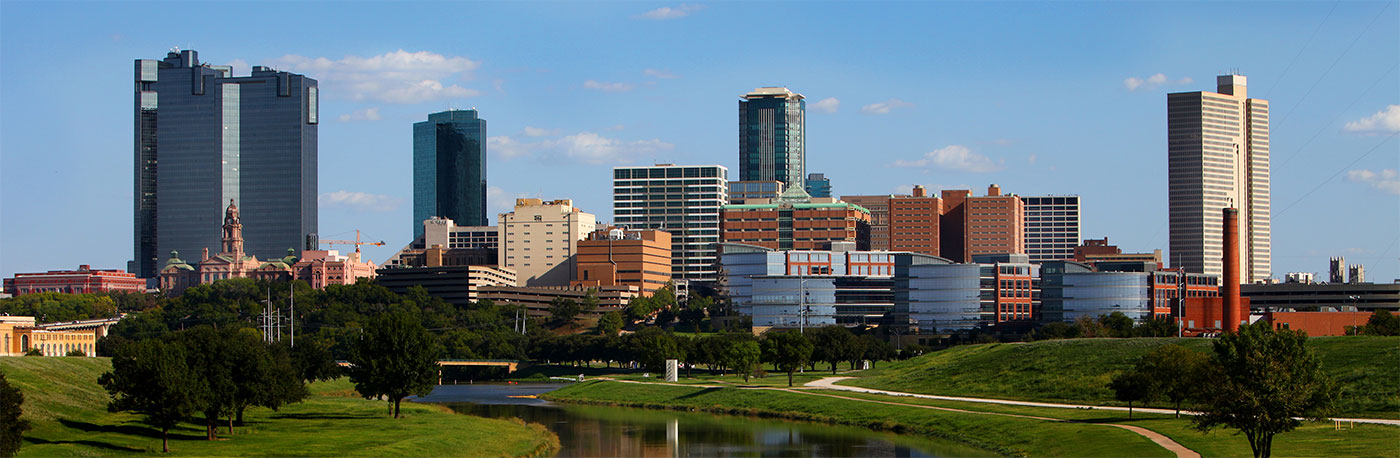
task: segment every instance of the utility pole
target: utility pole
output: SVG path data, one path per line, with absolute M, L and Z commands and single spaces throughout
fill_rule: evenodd
M 295 317 L 294 292 L 294 282 L 289 284 L 289 306 L 290 310 L 289 323 L 290 344 L 294 349 L 295 343 Z

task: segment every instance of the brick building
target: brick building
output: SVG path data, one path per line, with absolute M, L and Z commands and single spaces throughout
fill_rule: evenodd
M 636 286 L 645 294 L 650 295 L 670 282 L 672 270 L 672 241 L 669 233 L 656 230 L 626 230 L 621 228 L 611 227 L 591 232 L 586 240 L 578 242 L 576 279 L 571 282 L 571 286 L 588 286 L 592 287 L 626 285 Z
M 971 262 L 973 256 L 986 254 L 1025 253 L 1025 203 L 1016 195 L 1002 195 L 1000 187 L 994 184 L 988 187 L 987 196 L 973 196 L 969 190 L 943 190 L 940 197 L 928 196 L 922 186 L 916 186 L 910 197 L 893 197 L 889 198 L 890 218 L 890 249 L 894 251 L 908 251 L 939 256 L 958 262 Z
M 724 206 L 721 218 L 722 242 L 747 244 L 780 250 L 809 250 L 828 249 L 833 242 L 854 242 L 857 250 L 868 250 L 870 245 L 870 212 L 863 207 L 829 198 L 812 198 L 800 187 L 789 187 L 777 201 L 752 200 L 745 204 Z
M 92 293 L 108 291 L 146 292 L 146 283 L 144 279 L 136 278 L 135 274 L 115 269 L 93 269 L 88 265 L 79 265 L 78 270 L 58 270 L 39 273 L 16 273 L 14 277 L 4 279 L 4 292 L 15 296 L 43 292 L 76 293 Z

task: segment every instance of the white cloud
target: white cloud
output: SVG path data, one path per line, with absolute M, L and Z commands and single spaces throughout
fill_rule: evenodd
M 372 121 L 381 119 L 378 107 L 371 107 L 338 116 L 338 120 L 343 122 L 352 121 Z
M 319 201 L 322 206 L 329 207 L 339 207 L 359 211 L 387 212 L 397 209 L 402 203 L 402 199 L 387 195 L 347 191 L 342 190 L 319 195 Z
M 861 108 L 861 112 L 868 114 L 887 114 L 896 108 L 913 106 L 914 104 L 897 99 L 892 98 L 887 101 L 866 105 Z
M 673 79 L 680 78 L 680 76 L 663 70 L 651 69 L 645 69 L 643 73 L 645 76 L 649 76 L 657 78 L 666 79 Z
M 583 87 L 589 89 L 598 90 L 606 92 L 624 92 L 633 89 L 633 85 L 619 82 L 602 82 L 594 80 L 588 80 L 584 82 Z
M 649 155 L 672 150 L 675 145 L 656 139 L 626 141 L 608 137 L 592 132 L 581 132 L 554 139 L 542 139 L 531 142 L 523 142 L 505 136 L 488 138 L 489 151 L 505 159 L 523 156 L 531 156 L 548 163 L 616 164 L 633 162 Z
M 243 59 L 234 59 L 225 64 L 233 68 L 232 76 L 247 76 L 251 75 L 251 65 Z
M 1391 194 L 1400 195 L 1400 173 L 1395 169 L 1384 169 L 1377 172 L 1363 169 L 1361 170 L 1352 170 L 1348 171 L 1347 176 L 1350 181 L 1366 184 L 1378 190 Z
M 481 63 L 464 57 L 453 57 L 425 51 L 409 52 L 401 50 L 371 57 L 349 56 L 336 60 L 289 55 L 274 60 L 270 63 L 277 68 L 304 74 L 318 80 L 322 86 L 324 96 L 359 101 L 372 100 L 387 103 L 401 103 L 408 104 L 453 98 L 469 97 L 479 95 L 479 91 L 462 87 L 447 80 L 470 80 L 473 72 Z
M 812 104 L 811 107 L 813 111 L 827 113 L 834 113 L 838 111 L 840 106 L 840 102 L 839 99 L 832 97 L 828 97 Z
M 1126 78 L 1123 82 L 1124 86 L 1130 91 L 1135 91 L 1139 89 L 1150 89 L 1169 84 L 1179 85 L 1192 83 L 1194 81 L 1191 77 L 1186 77 L 1173 81 L 1168 78 L 1164 73 L 1158 73 L 1145 78 L 1133 77 Z
M 995 161 L 988 157 L 973 152 L 963 145 L 951 145 L 927 153 L 920 159 L 912 161 L 896 160 L 893 165 L 897 167 L 936 168 L 948 170 L 981 173 L 994 172 L 1003 169 L 1001 162 Z
M 606 128 L 606 130 L 615 131 L 622 130 L 626 127 L 622 124 L 617 124 Z
M 561 131 L 558 129 L 549 129 L 527 126 L 523 130 L 524 135 L 531 137 L 541 137 L 558 135 Z
M 703 9 L 705 5 L 687 4 L 682 4 L 676 7 L 663 7 L 648 11 L 634 17 L 637 18 L 655 20 L 664 20 L 681 18 Z
M 506 191 L 502 188 L 494 186 L 488 186 L 487 191 L 487 196 L 488 212 L 494 215 L 498 215 L 502 213 L 508 213 L 514 209 L 515 199 L 520 198 L 530 197 L 529 193 L 511 193 Z
M 1034 164 L 1036 163 L 1038 159 L 1038 155 L 1034 154 L 1030 154 L 1027 159 L 1029 164 Z
M 1346 123 L 1344 129 L 1349 132 L 1370 133 L 1387 133 L 1400 132 L 1400 105 L 1388 105 L 1386 109 L 1378 112 L 1371 116 L 1359 120 Z

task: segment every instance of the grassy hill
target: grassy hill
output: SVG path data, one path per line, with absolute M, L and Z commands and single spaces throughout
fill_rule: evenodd
M 403 404 L 404 418 L 394 420 L 387 415 L 386 403 L 361 399 L 353 393 L 347 379 L 311 385 L 313 394 L 306 401 L 284 407 L 277 412 L 259 408 L 250 409 L 245 417 L 246 427 L 236 427 L 232 436 L 221 427 L 219 441 L 205 441 L 203 424 L 185 424 L 171 432 L 171 452 L 176 455 L 211 456 L 541 456 L 551 454 L 558 446 L 557 438 L 542 426 L 455 414 L 442 406 L 408 403 Z M 160 431 L 141 424 L 137 415 L 107 412 L 108 395 L 96 382 L 99 375 L 111 369 L 110 359 L 67 357 L 0 357 L 0 371 L 25 394 L 24 416 L 34 427 L 25 435 L 19 456 L 76 456 L 160 453 Z
M 1071 339 L 1024 343 L 959 346 L 860 373 L 861 378 L 845 383 L 864 387 L 929 394 L 986 397 L 1023 400 L 1111 403 L 1114 397 L 1106 384 L 1120 371 L 1130 368 L 1141 356 L 1162 345 L 1177 343 L 1202 352 L 1211 352 L 1211 339 L 1136 338 L 1132 339 Z M 1391 418 L 1400 418 L 1400 337 L 1318 337 L 1309 340 L 1309 346 L 1319 355 L 1324 370 L 1333 376 L 1342 387 L 1339 410 L 1343 415 Z

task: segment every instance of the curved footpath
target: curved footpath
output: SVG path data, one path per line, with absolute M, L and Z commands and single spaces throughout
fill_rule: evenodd
M 828 377 L 806 383 L 804 387 L 846 391 L 893 396 L 906 396 L 918 398 L 940 400 L 984 403 L 1053 408 L 1067 408 L 1072 409 L 1128 411 L 1127 407 L 1066 404 L 968 397 L 931 395 L 891 391 L 835 384 L 840 381 L 857 377 Z M 1353 418 L 1329 418 L 1334 421 L 1400 426 L 1400 420 L 1388 419 Z M 1172 415 L 1176 411 L 1169 409 L 1147 408 L 1133 408 L 1132 411 Z M 1197 415 L 1198 412 L 1183 410 L 1181 414 Z
M 848 397 L 833 394 L 813 392 L 809 389 L 829 389 L 897 396 L 909 396 L 938 399 L 950 399 L 945 397 L 938 397 L 834 385 L 835 381 L 851 378 L 852 377 L 830 377 L 807 383 L 803 388 L 748 387 L 670 383 L 662 382 L 648 382 L 614 379 L 603 377 L 599 379 L 625 383 L 670 385 L 675 386 L 707 388 L 730 388 L 780 391 L 796 394 L 827 397 L 853 401 L 874 403 L 924 409 L 955 412 L 978 415 L 991 415 L 1070 423 L 1075 421 L 1054 418 L 1005 413 L 975 411 L 952 408 Z M 1200 454 L 1157 432 L 1135 426 L 1106 423 L 1094 423 L 1097 425 L 1121 428 L 1138 434 L 1152 441 L 1158 445 L 1172 452 L 1179 458 L 1201 458 Z

